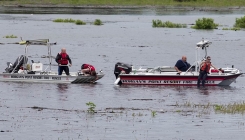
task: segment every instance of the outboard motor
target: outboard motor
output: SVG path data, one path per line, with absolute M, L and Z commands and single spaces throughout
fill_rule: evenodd
M 129 74 L 132 70 L 132 66 L 128 64 L 119 62 L 115 64 L 114 75 L 115 73 L 116 79 L 117 79 L 120 73 L 123 71 L 127 74 Z M 120 80 L 117 84 L 121 85 L 122 84 Z
M 16 59 L 16 60 L 14 64 L 10 63 L 11 62 L 7 62 L 8 67 L 5 69 L 6 73 L 11 73 L 14 69 L 14 73 L 17 73 L 21 67 L 22 66 L 24 65 L 22 64 L 27 64 L 28 58 L 26 56 L 22 55 L 20 56 Z

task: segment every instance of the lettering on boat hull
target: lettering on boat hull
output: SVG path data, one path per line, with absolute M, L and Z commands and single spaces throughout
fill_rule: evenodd
M 176 85 L 180 84 L 181 85 L 186 84 L 184 85 L 193 84 L 197 84 L 197 81 L 190 81 L 174 80 L 122 80 L 121 79 L 122 83 L 129 84 L 160 84 L 165 85 L 163 84 L 170 85 Z M 215 81 L 210 80 L 206 81 L 206 84 L 218 84 L 222 81 Z
M 54 77 L 44 76 L 37 75 L 31 76 L 29 76 L 25 75 L 27 76 L 21 75 L 3 75 L 1 76 L 5 79 L 21 79 L 32 80 L 30 79 L 37 80 L 41 79 L 48 80 L 62 80 L 62 77 L 58 77 L 57 75 L 57 77 L 53 76 Z M 70 79 L 66 78 L 64 79 L 68 80 Z

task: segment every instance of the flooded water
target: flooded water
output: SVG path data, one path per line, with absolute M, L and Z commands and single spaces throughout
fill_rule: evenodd
M 78 71 L 82 63 L 89 63 L 95 66 L 97 70 L 103 69 L 105 76 L 95 84 L 48 84 L 1 82 L 0 87 L 0 139 L 13 139 L 17 140 L 36 139 L 90 139 L 114 140 L 119 139 L 161 139 L 182 140 L 217 139 L 228 140 L 232 139 L 241 140 L 245 137 L 245 117 L 242 113 L 230 114 L 216 113 L 212 107 L 192 107 L 192 105 L 225 104 L 239 103 L 245 101 L 245 77 L 238 77 L 236 82 L 227 87 L 210 87 L 206 90 L 199 90 L 194 87 L 150 86 L 126 86 L 118 87 L 113 85 L 115 78 L 113 71 L 114 66 L 118 61 L 146 67 L 153 67 L 163 65 L 173 66 L 182 55 L 186 55 L 188 62 L 193 63 L 195 56 L 195 44 L 203 38 L 213 42 L 208 51 L 214 65 L 218 67 L 225 67 L 233 65 L 243 71 L 245 70 L 243 59 L 245 50 L 245 31 L 223 31 L 222 27 L 232 27 L 236 19 L 244 16 L 240 14 L 188 14 L 184 15 L 178 14 L 164 15 L 129 15 L 123 14 L 117 15 L 85 14 L 81 15 L 59 14 L 0 14 L 0 21 L 0 43 L 8 43 L 19 42 L 21 38 L 7 39 L 2 37 L 12 34 L 25 39 L 50 39 L 50 42 L 57 42 L 59 45 L 53 46 L 52 55 L 56 55 L 62 47 L 67 48 L 67 52 L 72 59 L 73 65 L 69 71 Z M 218 30 L 194 30 L 189 27 L 184 29 L 152 28 L 152 20 L 157 19 L 179 23 L 193 24 L 197 18 L 208 17 L 213 18 L 215 22 L 221 25 Z M 12 44 L 0 45 L 1 52 L 0 65 L 3 72 L 6 67 L 6 61 L 14 62 L 17 57 L 24 53 L 24 46 Z M 47 65 L 49 60 L 40 57 L 47 54 L 47 46 L 29 46 L 29 60 L 40 61 Z M 80 26 L 70 23 L 55 23 L 51 21 L 57 18 L 68 18 L 84 20 L 88 25 Z M 94 114 L 87 113 L 88 106 L 85 105 L 89 102 L 93 102 L 96 106 Z M 99 26 L 90 25 L 96 19 L 101 19 L 105 25 Z M 53 66 L 54 71 L 58 68 Z

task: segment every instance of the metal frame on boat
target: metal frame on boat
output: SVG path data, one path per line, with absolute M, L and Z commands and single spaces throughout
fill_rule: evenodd
M 207 56 L 207 48 L 212 44 L 210 41 L 206 40 L 201 40 L 203 41 L 198 42 L 196 46 L 196 60 L 186 72 L 184 72 L 180 73 L 176 72 L 175 68 L 170 66 L 160 66 L 153 68 L 149 68 L 141 69 L 143 68 L 136 69 L 132 66 L 127 64 L 118 62 L 115 66 L 115 68 L 114 73 L 116 77 L 116 81 L 113 83 L 116 85 L 126 84 L 127 85 L 185 85 L 197 85 L 197 80 L 199 75 L 199 71 L 201 62 L 205 60 Z M 232 68 L 226 67 L 228 68 L 221 68 L 222 72 L 222 73 L 218 71 L 213 68 L 210 69 L 205 85 L 210 86 L 215 86 L 219 85 L 223 86 L 227 86 L 234 82 L 238 76 L 242 75 L 242 73 L 237 69 L 232 67 Z M 204 58 L 201 59 L 200 54 L 200 50 L 205 50 L 205 54 Z
M 16 62 L 13 64 L 9 62 L 7 62 L 8 67 L 4 70 L 6 71 L 2 73 L 0 73 L 0 81 L 6 81 L 27 82 L 34 82 L 55 83 L 90 83 L 91 81 L 95 82 L 95 76 L 90 76 L 84 75 L 80 73 L 80 69 L 78 72 L 70 72 L 70 75 L 66 76 L 64 72 L 62 75 L 58 75 L 58 71 L 52 71 L 51 68 L 52 62 L 51 47 L 52 45 L 56 45 L 58 43 L 49 43 L 49 39 L 39 39 L 37 40 L 28 40 L 19 42 L 20 45 L 25 45 L 25 55 L 21 55 L 21 56 L 17 58 Z M 48 47 L 48 54 L 49 64 L 43 71 L 43 64 L 39 62 L 34 62 L 32 59 L 32 64 L 27 64 L 28 60 L 28 47 L 31 45 L 44 45 Z M 97 80 L 101 79 L 104 75 L 100 70 L 97 74 L 98 79 Z

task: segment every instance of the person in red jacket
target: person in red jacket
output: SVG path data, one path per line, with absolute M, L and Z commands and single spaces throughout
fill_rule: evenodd
M 216 67 L 211 64 L 211 57 L 209 56 L 208 55 L 206 60 L 202 62 L 200 66 L 201 66 L 198 79 L 197 86 L 200 87 L 200 83 L 202 79 L 202 85 L 204 88 L 205 84 L 205 81 L 207 77 L 207 73 L 208 74 L 211 67 L 212 67 L 217 70 L 218 70 Z
M 87 74 L 93 76 L 95 76 L 95 80 L 94 81 L 90 81 L 92 82 L 96 81 L 98 78 L 95 68 L 95 67 L 89 64 L 83 64 L 81 67 L 81 71 L 83 74 Z
M 72 64 L 72 62 L 69 56 L 66 52 L 66 50 L 67 49 L 63 48 L 61 49 L 61 53 L 58 53 L 56 57 L 56 62 L 58 63 L 59 67 L 58 71 L 58 75 L 62 75 L 62 72 L 65 71 L 66 75 L 69 75 L 69 70 L 68 63 L 70 63 L 69 66 L 73 65 Z

